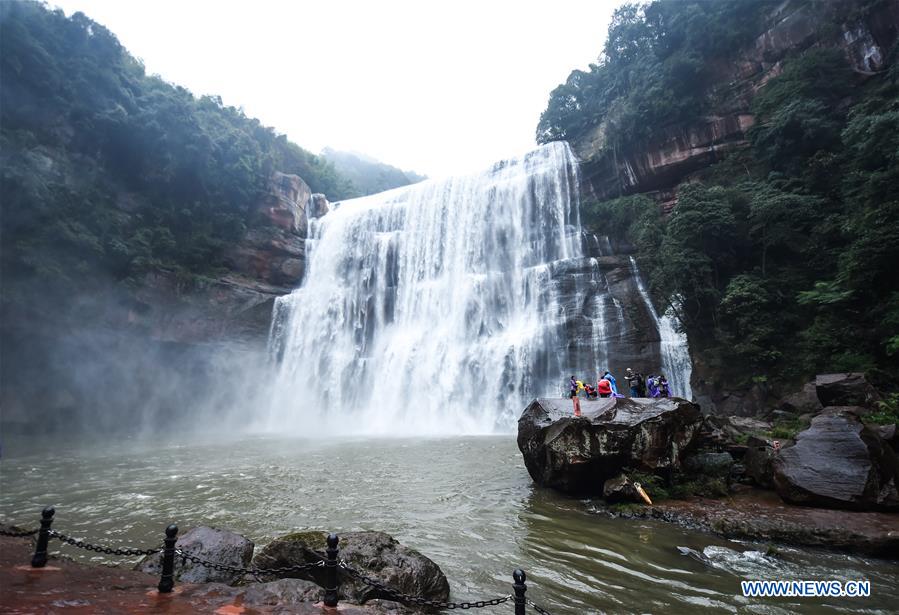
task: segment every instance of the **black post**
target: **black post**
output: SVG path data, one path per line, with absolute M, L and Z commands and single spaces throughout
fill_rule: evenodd
M 31 562 L 31 566 L 37 568 L 44 567 L 48 559 L 48 553 L 47 553 L 50 530 L 55 510 L 51 505 L 42 509 L 42 515 L 36 548 Z
M 330 533 L 327 538 L 326 562 L 325 566 L 326 570 L 325 576 L 326 584 L 324 596 L 324 606 L 329 607 L 334 607 L 338 606 L 338 571 L 337 571 L 339 551 L 339 538 L 336 534 Z
M 162 572 L 158 588 L 159 593 L 171 593 L 174 587 L 174 569 L 175 547 L 177 539 L 178 527 L 174 523 L 166 527 L 165 534 L 163 554 Z
M 524 571 L 520 569 L 516 569 L 513 573 L 514 585 L 513 583 L 514 597 L 514 602 L 515 608 L 514 615 L 525 615 L 526 603 L 526 599 L 525 595 L 527 588 L 525 583 L 526 579 L 526 575 Z

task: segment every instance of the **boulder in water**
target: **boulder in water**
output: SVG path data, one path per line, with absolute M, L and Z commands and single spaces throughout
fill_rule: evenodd
M 252 558 L 255 544 L 245 537 L 229 531 L 202 526 L 190 530 L 178 538 L 175 547 L 185 552 L 213 563 L 236 567 L 248 567 Z M 242 578 L 242 574 L 209 568 L 175 557 L 175 578 L 184 583 L 210 583 L 215 582 L 232 584 L 237 582 Z M 162 563 L 162 553 L 145 557 L 135 569 L 154 575 L 161 575 Z
M 449 584 L 444 574 L 434 562 L 418 552 L 399 543 L 385 532 L 347 532 L 340 535 L 340 556 L 349 566 L 397 591 L 431 600 L 446 601 L 449 596 Z M 317 562 L 325 557 L 327 533 L 311 531 L 292 534 L 276 539 L 260 550 L 253 562 L 255 567 L 262 570 Z M 390 596 L 357 580 L 346 574 L 341 574 L 340 597 L 360 604 L 378 598 L 390 599 Z M 311 580 L 324 587 L 326 581 L 324 568 L 315 568 L 310 570 L 291 574 L 286 576 Z
M 899 510 L 899 494 L 896 489 L 899 482 L 899 457 L 878 433 L 862 424 L 853 408 L 832 408 L 813 419 L 810 428 L 798 434 L 795 445 L 781 450 L 775 457 L 773 463 L 773 482 L 780 497 L 790 503 L 854 510 Z
M 535 399 L 523 412 L 518 425 L 518 445 L 529 473 L 538 484 L 577 494 L 602 494 L 605 481 L 619 474 L 626 468 L 648 472 L 669 472 L 680 467 L 682 454 L 692 446 L 702 424 L 702 416 L 697 405 L 679 398 L 644 399 L 611 398 L 581 402 L 582 417 L 573 417 L 570 399 Z
M 824 407 L 837 406 L 858 406 L 869 407 L 881 398 L 877 391 L 866 379 L 864 373 L 835 373 L 833 374 L 820 374 L 816 376 L 815 384 L 817 397 Z

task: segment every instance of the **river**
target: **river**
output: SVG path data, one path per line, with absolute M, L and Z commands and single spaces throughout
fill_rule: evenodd
M 183 439 L 168 442 L 124 439 L 99 442 L 56 442 L 6 438 L 0 463 L 0 512 L 4 521 L 33 528 L 44 505 L 56 505 L 56 530 L 110 546 L 150 546 L 159 543 L 165 526 L 174 521 L 184 530 L 203 524 L 234 530 L 253 539 L 259 548 L 274 537 L 298 530 L 383 530 L 437 562 L 450 580 L 453 600 L 484 599 L 509 594 L 512 570 L 520 566 L 528 573 L 529 597 L 556 615 L 613 612 L 695 613 L 727 610 L 751 613 L 826 612 L 889 613 L 899 601 L 899 563 L 820 551 L 781 547 L 776 558 L 742 552 L 764 550 L 764 546 L 728 541 L 658 521 L 611 519 L 587 501 L 567 498 L 532 485 L 512 435 L 444 438 L 306 440 L 253 435 L 232 440 Z M 747 599 L 740 596 L 740 579 L 869 579 L 873 596 L 853 599 Z M 710 566 L 677 553 L 677 545 L 707 551 L 715 565 Z M 107 558 L 64 546 L 64 553 L 104 563 Z M 480 612 L 510 613 L 507 604 Z

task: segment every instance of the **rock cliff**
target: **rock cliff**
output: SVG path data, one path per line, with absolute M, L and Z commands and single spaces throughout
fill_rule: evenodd
M 715 75 L 704 95 L 713 102 L 711 113 L 692 123 L 670 125 L 648 142 L 628 145 L 617 152 L 606 139 L 614 114 L 571 142 L 572 146 L 584 162 L 583 191 L 589 197 L 602 200 L 625 194 L 659 191 L 668 191 L 693 173 L 721 160 L 726 154 L 747 145 L 746 132 L 756 123 L 750 107 L 755 94 L 769 80 L 781 73 L 786 57 L 812 47 L 838 48 L 843 51 L 848 65 L 855 71 L 864 74 L 873 74 L 883 69 L 886 55 L 899 36 L 899 0 L 886 0 L 864 19 L 854 18 L 847 0 L 828 0 L 820 3 L 786 1 L 769 18 L 768 28 L 732 62 L 723 62 L 714 69 Z M 839 29 L 831 26 L 835 11 L 844 14 Z

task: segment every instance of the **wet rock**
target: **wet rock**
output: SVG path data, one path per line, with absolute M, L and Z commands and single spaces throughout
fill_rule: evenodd
M 773 478 L 773 468 L 772 464 L 775 452 L 772 446 L 765 439 L 752 436 L 747 442 L 747 449 L 743 459 L 743 463 L 746 469 L 746 475 L 752 479 L 758 486 L 770 489 L 774 487 Z
M 311 195 L 310 205 L 308 215 L 311 218 L 316 218 L 326 215 L 330 210 L 330 204 L 325 194 L 317 193 Z
M 779 410 L 792 413 L 799 415 L 806 414 L 815 415 L 821 411 L 822 406 L 817 394 L 815 382 L 814 381 L 804 384 L 802 389 L 786 396 L 780 399 L 777 405 Z
M 881 399 L 880 395 L 866 379 L 863 373 L 839 373 L 835 374 L 821 374 L 816 376 L 815 384 L 817 397 L 824 407 L 835 406 L 862 406 L 869 407 L 875 402 Z
M 875 430 L 864 426 L 855 414 L 847 410 L 837 410 L 814 417 L 809 429 L 798 434 L 795 445 L 781 450 L 773 462 L 773 481 L 778 493 L 786 502 L 852 510 L 899 510 L 899 494 L 896 489 L 899 482 L 899 457 Z
M 234 567 L 248 567 L 252 558 L 254 549 L 254 543 L 241 535 L 225 530 L 202 526 L 190 530 L 177 539 L 176 548 L 207 561 Z M 241 579 L 242 574 L 215 570 L 175 557 L 175 575 L 177 580 L 187 583 L 206 583 L 217 582 L 229 584 L 235 583 Z M 145 558 L 136 566 L 137 570 L 155 575 L 161 574 L 162 554 L 160 553 Z
M 771 423 L 754 418 L 738 416 L 731 416 L 718 419 L 720 423 L 720 428 L 724 433 L 728 437 L 732 440 L 739 440 L 746 437 L 763 433 L 770 431 L 771 427 Z
M 893 558 L 899 551 L 899 515 L 882 512 L 859 512 L 786 505 L 772 490 L 748 489 L 722 499 L 692 498 L 685 500 L 668 500 L 643 509 L 644 516 L 675 523 L 689 529 L 702 529 L 714 532 L 727 538 L 831 548 L 849 552 Z
M 621 473 L 626 468 L 648 472 L 667 473 L 680 467 L 682 455 L 694 444 L 702 423 L 702 416 L 697 405 L 679 398 L 659 399 L 610 398 L 594 401 L 581 401 L 582 417 L 572 417 L 569 399 L 535 399 L 525 410 L 519 420 L 517 441 L 530 475 L 538 484 L 553 487 L 569 493 L 598 494 L 602 492 L 605 481 Z
M 385 532 L 348 532 L 340 535 L 340 557 L 352 567 L 398 591 L 432 600 L 447 600 L 449 595 L 449 584 L 444 574 L 434 562 L 418 552 L 399 543 Z M 258 553 L 253 562 L 258 569 L 269 569 L 316 562 L 325 557 L 327 533 L 314 531 L 290 534 L 272 541 Z M 344 574 L 340 587 L 341 598 L 362 604 L 373 599 L 391 597 Z M 288 576 L 314 581 L 322 587 L 325 583 L 325 571 L 321 568 L 315 568 L 308 571 L 293 573 Z
M 636 489 L 631 481 L 623 474 L 619 476 L 606 480 L 603 486 L 603 498 L 609 503 L 626 501 L 631 502 L 642 501 Z
M 684 469 L 690 472 L 705 476 L 720 477 L 725 477 L 730 474 L 731 468 L 734 464 L 734 458 L 727 452 L 704 452 L 692 455 L 686 458 L 684 462 Z
M 899 447 L 899 432 L 895 423 L 889 425 L 880 425 L 875 428 L 879 436 L 895 450 Z

